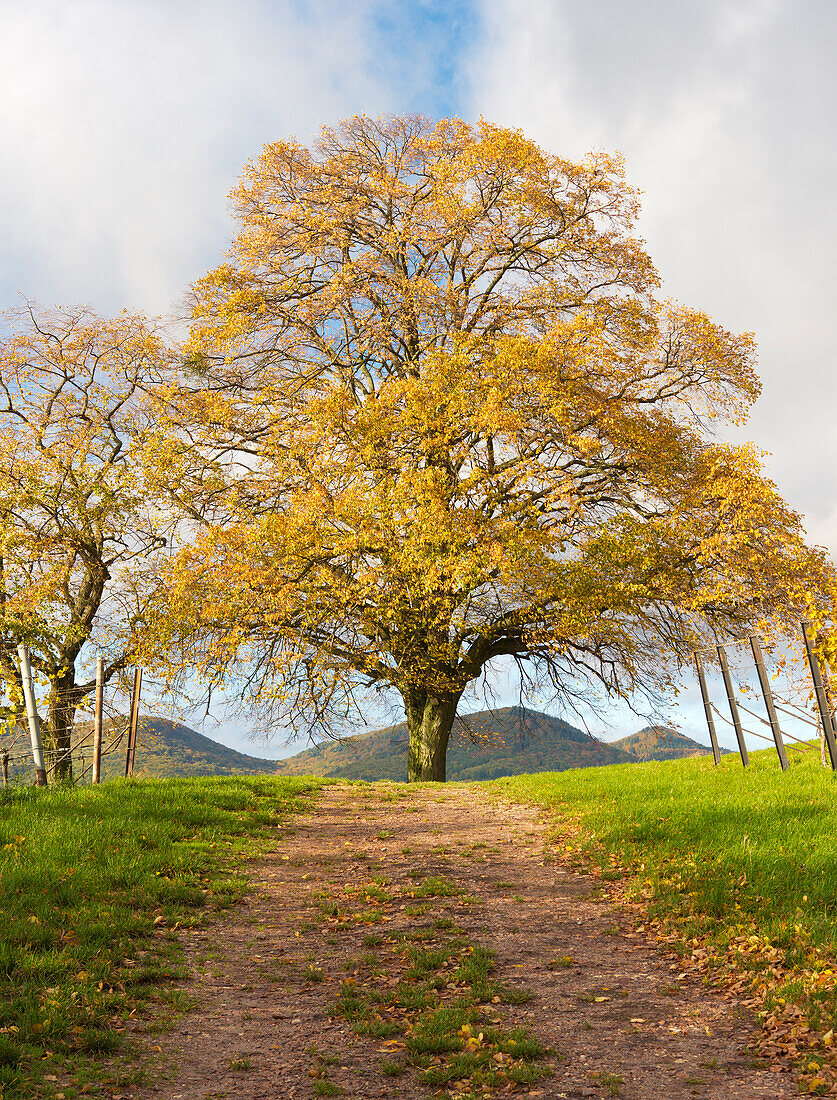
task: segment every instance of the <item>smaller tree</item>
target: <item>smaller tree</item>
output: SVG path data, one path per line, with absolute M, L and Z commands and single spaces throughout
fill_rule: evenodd
M 105 677 L 109 680 L 130 662 L 135 630 L 144 602 L 143 590 L 132 577 L 132 567 L 165 545 L 162 519 L 149 503 L 140 454 L 142 393 L 157 374 L 164 346 L 143 319 L 124 313 L 108 321 L 83 308 L 37 313 L 32 307 L 5 316 L 10 334 L 0 342 L 0 681 L 5 689 L 7 719 L 19 716 L 22 708 L 17 646 L 28 645 L 34 674 L 48 684 L 44 745 L 58 754 L 57 777 L 71 776 L 69 752 L 75 713 L 82 700 L 95 689 L 95 680 L 83 676 L 84 647 L 91 642 L 106 652 Z

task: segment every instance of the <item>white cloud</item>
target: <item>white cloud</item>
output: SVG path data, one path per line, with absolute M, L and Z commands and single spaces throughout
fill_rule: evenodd
M 765 391 L 744 434 L 772 452 L 767 465 L 789 501 L 806 514 L 813 536 L 837 548 L 835 471 L 837 444 L 832 425 L 837 394 L 831 350 L 834 309 L 833 253 L 837 244 L 837 215 L 832 195 L 837 156 L 829 135 L 834 129 L 837 82 L 829 54 L 837 24 L 837 8 L 821 0 L 752 0 L 681 3 L 651 0 L 628 4 L 610 0 L 585 5 L 575 0 L 484 0 L 486 32 L 470 66 L 471 112 L 520 128 L 553 151 L 576 157 L 595 147 L 618 149 L 626 155 L 628 176 L 644 193 L 640 230 L 663 277 L 666 293 L 707 310 L 727 328 L 756 331 Z
M 484 0 L 485 33 L 470 63 L 471 114 L 518 127 L 552 151 L 577 158 L 592 148 L 618 149 L 625 155 L 629 180 L 644 191 L 640 230 L 663 277 L 665 293 L 707 310 L 727 328 L 756 331 L 764 393 L 739 438 L 751 438 L 770 452 L 766 465 L 785 496 L 804 515 L 812 540 L 837 551 L 837 432 L 833 429 L 837 400 L 833 352 L 834 298 L 833 256 L 837 245 L 837 206 L 832 199 L 837 157 L 833 141 L 837 84 L 830 51 L 837 25 L 837 8 L 823 0 L 704 0 L 672 4 L 666 0 L 598 0 L 590 5 L 574 0 Z M 685 675 L 685 691 L 671 709 L 688 734 L 706 740 L 702 708 L 693 677 Z M 637 723 L 626 710 L 617 708 L 610 717 L 614 736 L 633 730 Z M 723 699 L 721 686 L 712 680 L 713 698 Z
M 0 297 L 9 303 L 17 290 L 42 301 L 91 301 L 104 310 L 127 306 L 164 311 L 204 269 L 216 262 L 229 236 L 226 196 L 245 161 L 267 141 L 294 134 L 304 140 L 321 125 L 359 110 L 376 111 L 387 107 L 387 88 L 376 78 L 366 25 L 370 5 L 305 4 L 182 0 L 178 3 L 89 0 L 17 3 L 0 0 Z

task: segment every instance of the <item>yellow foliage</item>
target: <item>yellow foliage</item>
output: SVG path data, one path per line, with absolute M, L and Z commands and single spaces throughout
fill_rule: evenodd
M 108 653 L 106 676 L 125 665 L 142 602 L 139 587 L 129 575 L 133 564 L 162 544 L 160 516 L 155 513 L 137 444 L 147 419 L 140 402 L 145 388 L 159 377 L 164 346 L 141 318 L 125 314 L 107 321 L 84 309 L 39 311 L 31 307 L 3 317 L 7 338 L 0 340 L 0 679 L 8 705 L 0 708 L 0 717 L 13 721 L 23 713 L 16 647 L 23 642 L 30 647 L 33 670 L 49 691 L 49 720 L 43 726 L 48 747 L 67 747 L 75 708 L 94 683 L 77 683 L 77 659 L 92 636 Z M 105 600 L 108 614 L 99 614 Z
M 780 633 L 807 605 L 823 615 L 830 605 L 831 570 L 822 552 L 806 548 L 799 518 L 764 477 L 754 448 L 715 445 L 705 429 L 710 420 L 742 421 L 759 390 L 752 335 L 729 333 L 701 312 L 658 298 L 658 274 L 634 231 L 638 200 L 617 157 L 598 152 L 577 163 L 547 153 L 520 133 L 481 121 L 355 118 L 324 132 L 315 149 L 278 141 L 247 166 L 233 197 L 240 225 L 228 261 L 194 286 L 194 322 L 181 373 L 168 392 L 167 478 L 195 516 L 196 538 L 173 565 L 153 641 L 164 649 L 179 637 L 183 663 L 196 661 L 210 679 L 246 664 L 257 696 L 322 724 L 346 714 L 362 689 L 395 688 L 404 698 L 411 734 L 411 777 L 443 778 L 446 736 L 460 696 L 498 656 L 524 661 L 571 695 L 586 677 L 613 693 L 666 690 L 700 639 L 736 637 L 755 627 Z

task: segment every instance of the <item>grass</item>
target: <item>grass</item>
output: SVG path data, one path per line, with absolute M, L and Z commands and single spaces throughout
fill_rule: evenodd
M 523 1028 L 503 1028 L 498 1006 L 524 1001 L 531 995 L 524 989 L 509 989 L 493 978 L 496 965 L 493 952 L 470 939 L 450 917 L 440 916 L 421 926 L 363 940 L 367 948 L 352 964 L 353 975 L 342 980 L 334 1007 L 359 1036 L 387 1042 L 378 1066 L 383 1077 L 396 1077 L 412 1066 L 418 1082 L 434 1090 L 435 1097 L 487 1095 L 500 1088 L 510 1091 L 541 1080 L 552 1072 L 543 1046 Z M 441 904 L 462 894 L 456 884 L 446 878 L 426 877 L 418 890 L 409 890 L 405 897 L 418 893 Z M 389 1046 L 403 1050 L 403 1058 L 392 1058 Z M 387 895 L 387 904 L 398 899 Z M 347 894 L 359 888 L 347 887 Z
M 0 942 L 0 1097 L 10 1100 L 38 1095 L 46 1077 L 69 1076 L 68 1096 L 93 1078 L 106 1086 L 116 1084 L 96 1063 L 122 1046 L 128 1017 L 153 1016 L 158 1031 L 189 1007 L 169 983 L 185 976 L 175 931 L 202 923 L 216 910 L 237 901 L 246 889 L 246 877 L 240 873 L 241 859 L 282 838 L 289 815 L 306 808 L 309 796 L 324 782 L 304 778 L 227 777 L 160 780 L 115 780 L 96 787 L 53 789 L 13 788 L 0 792 L 0 910 L 3 914 L 3 936 Z
M 387 1076 L 397 1076 L 404 1072 L 407 1064 L 382 1057 L 379 1062 L 379 1066 L 381 1073 Z
M 575 960 L 570 956 L 564 956 L 558 957 L 551 959 L 547 964 L 547 968 L 552 969 L 571 968 L 576 965 Z
M 334 1096 L 341 1095 L 344 1091 L 341 1087 L 336 1085 L 328 1079 L 321 1079 L 314 1082 L 313 1088 L 315 1096 Z
M 789 1046 L 800 1024 L 812 1029 L 804 1041 L 823 1064 L 804 1086 L 811 1091 L 811 1081 L 837 1081 L 832 1033 L 837 1027 L 837 860 L 832 824 L 837 818 L 837 777 L 820 765 L 818 752 L 788 747 L 790 770 L 782 774 L 773 749 L 751 753 L 751 767 L 745 770 L 736 756 L 724 756 L 718 769 L 706 758 L 520 776 L 495 781 L 491 788 L 510 797 L 546 807 L 555 818 L 553 844 L 563 858 L 599 869 L 604 892 L 624 893 L 644 906 L 650 928 L 668 939 L 695 972 L 709 978 L 722 971 L 748 995 L 758 995 L 766 1039 L 790 1027 Z M 796 1008 L 802 1009 L 804 1023 L 795 1019 Z
M 309 1069 L 308 1076 L 314 1078 L 313 1091 L 316 1096 L 333 1096 L 342 1095 L 344 1091 L 341 1087 L 333 1083 L 328 1077 L 329 1068 L 340 1064 L 340 1056 L 332 1052 L 321 1052 L 315 1045 L 307 1049 L 307 1053 L 315 1060 Z
M 606 1072 L 601 1072 L 598 1076 L 598 1080 L 601 1085 L 608 1089 L 609 1095 L 615 1097 L 619 1095 L 619 1090 L 623 1080 L 622 1076 L 617 1074 Z M 697 1080 L 690 1080 L 687 1076 L 686 1083 L 691 1084 L 695 1083 L 700 1084 L 704 1082 Z
M 175 930 L 200 924 L 243 895 L 242 859 L 289 834 L 288 819 L 323 782 L 297 778 L 229 778 L 116 781 L 95 788 L 0 791 L 0 907 L 4 920 L 0 951 L 0 1098 L 16 1100 L 44 1094 L 49 1078 L 70 1077 L 67 1097 L 88 1082 L 124 1091 L 127 1081 L 100 1067 L 123 1047 L 128 1015 L 162 1031 L 190 1006 L 175 985 L 184 972 Z M 806 1049 L 800 1072 L 805 1091 L 817 1095 L 837 1080 L 837 856 L 831 823 L 837 820 L 837 778 L 819 765 L 818 754 L 789 748 L 790 771 L 781 774 L 773 750 L 751 754 L 752 767 L 745 771 L 735 757 L 725 757 L 717 770 L 708 758 L 511 777 L 490 784 L 499 795 L 546 807 L 555 818 L 550 842 L 562 858 L 599 874 L 601 896 L 626 896 L 643 907 L 645 927 L 681 953 L 683 969 L 713 980 L 723 973 L 741 995 L 758 999 L 766 1041 Z M 347 886 L 337 898 L 322 892 L 313 901 L 335 934 L 357 924 L 378 924 L 400 901 L 407 917 L 428 922 L 393 937 L 380 928 L 363 933 L 358 975 L 341 983 L 337 1006 L 358 1033 L 379 1041 L 399 1036 L 401 1054 L 380 1059 L 381 1075 L 394 1077 L 410 1066 L 431 1089 L 468 1079 L 475 1089 L 526 1084 L 548 1071 L 531 1037 L 499 1027 L 490 1018 L 497 1004 L 522 1001 L 528 993 L 498 984 L 491 953 L 470 941 L 451 918 L 431 911 L 478 902 L 451 879 L 414 869 L 412 886 L 401 894 L 380 876 Z M 306 979 L 317 983 L 327 977 L 311 955 Z M 600 1075 L 598 1086 L 618 1095 L 618 1076 Z M 321 1057 L 318 1095 L 333 1094 Z M 549 960 L 551 969 L 575 966 L 570 955 Z M 518 902 L 520 884 L 496 882 Z
M 417 898 L 455 897 L 463 895 L 464 891 L 453 881 L 443 876 L 430 876 L 424 878 L 423 882 L 412 893 Z

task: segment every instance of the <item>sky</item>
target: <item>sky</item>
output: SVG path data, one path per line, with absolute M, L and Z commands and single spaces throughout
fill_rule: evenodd
M 629 180 L 643 192 L 639 228 L 670 297 L 705 310 L 727 329 L 755 332 L 764 393 L 738 439 L 754 439 L 767 453 L 764 464 L 787 500 L 803 514 L 813 542 L 837 549 L 837 445 L 832 331 L 835 317 L 837 71 L 833 65 L 837 7 L 831 0 L 503 0 L 75 0 L 0 0 L 0 310 L 20 304 L 21 295 L 45 305 L 87 303 L 106 313 L 126 308 L 154 314 L 177 313 L 188 285 L 219 262 L 233 232 L 227 198 L 246 161 L 270 141 L 291 136 L 307 143 L 325 125 L 357 113 L 418 112 L 433 117 L 452 115 L 517 127 L 550 151 L 573 159 L 592 149 L 619 150 L 625 157 Z M 287 754 L 278 737 L 268 749 L 245 739 L 252 728 L 244 719 L 203 726 L 208 735 L 257 754 Z M 694 685 L 689 683 L 676 713 L 685 732 L 707 740 Z M 606 736 L 620 736 L 642 725 L 633 715 L 614 710 Z M 498 701 L 514 701 L 513 683 L 499 679 Z

